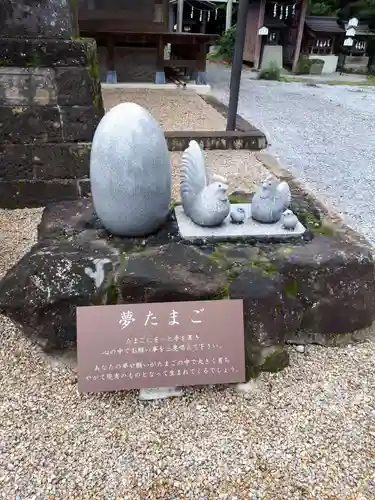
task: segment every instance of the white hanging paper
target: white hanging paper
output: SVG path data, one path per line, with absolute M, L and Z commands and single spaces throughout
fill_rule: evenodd
M 201 9 L 200 14 L 199 20 L 202 21 L 203 15 L 203 13 Z
M 207 21 L 210 21 L 211 12 L 209 10 L 208 12 Z
M 193 19 L 194 15 L 194 7 L 191 7 L 191 17 L 190 15 L 191 19 Z

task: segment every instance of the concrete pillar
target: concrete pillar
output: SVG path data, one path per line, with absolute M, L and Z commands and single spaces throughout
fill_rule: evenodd
M 233 4 L 233 0 L 227 0 L 226 13 L 226 24 L 225 29 L 228 30 L 231 28 L 232 24 L 232 18 Z

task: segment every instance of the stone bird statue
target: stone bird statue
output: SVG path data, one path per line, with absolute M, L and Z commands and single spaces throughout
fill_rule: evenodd
M 244 222 L 246 214 L 244 209 L 240 207 L 232 207 L 231 212 L 230 210 L 230 215 L 232 223 L 236 224 L 240 224 Z
M 182 161 L 180 187 L 181 200 L 185 214 L 197 225 L 205 227 L 212 227 L 219 226 L 229 214 L 230 208 L 230 204 L 227 193 L 228 187 L 225 179 L 219 176 L 210 176 L 205 166 L 203 153 L 197 142 L 193 140 L 189 142 L 189 147 L 183 152 Z
M 279 182 L 275 177 L 269 176 L 264 182 L 259 190 L 254 195 L 251 205 L 251 215 L 254 220 L 264 223 L 274 223 L 279 221 L 284 210 L 288 208 L 291 201 L 291 193 L 288 185 L 286 181 Z
M 283 212 L 281 218 L 281 222 L 284 229 L 290 230 L 294 230 L 297 225 L 298 221 L 297 217 L 292 211 L 288 209 Z

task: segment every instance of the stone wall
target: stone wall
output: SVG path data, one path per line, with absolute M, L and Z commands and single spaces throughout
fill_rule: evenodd
M 76 198 L 84 195 L 88 188 L 89 158 L 91 141 L 96 127 L 103 114 L 103 108 L 95 41 L 75 38 L 75 25 L 71 8 L 76 0 L 0 0 L 0 207 L 13 208 L 44 205 L 49 202 Z
M 95 42 L 90 40 L 26 38 L 0 38 L 0 207 L 11 208 L 43 205 L 52 201 L 77 198 L 85 195 L 88 189 L 89 157 L 91 141 L 96 127 L 103 113 Z

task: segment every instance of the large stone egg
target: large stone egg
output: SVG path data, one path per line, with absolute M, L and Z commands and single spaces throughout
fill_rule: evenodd
M 94 207 L 98 217 L 105 228 L 115 235 L 128 236 L 143 236 L 155 231 L 165 220 L 169 210 L 171 198 L 171 168 L 169 154 L 163 131 L 157 122 L 147 110 L 134 103 L 122 103 L 111 109 L 101 120 L 94 134 L 90 162 L 90 171 L 91 189 Z

